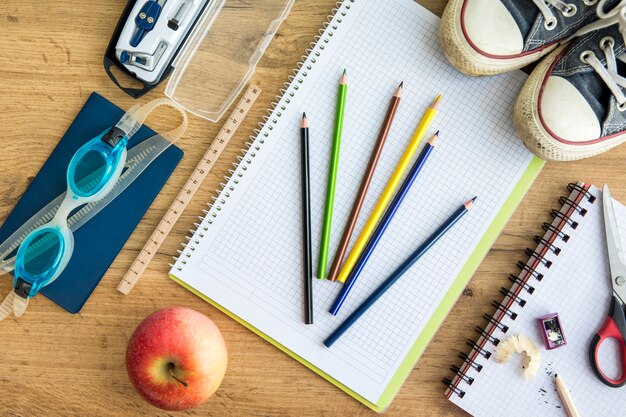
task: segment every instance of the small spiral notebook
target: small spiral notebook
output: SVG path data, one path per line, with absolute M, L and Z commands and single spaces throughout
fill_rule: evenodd
M 521 71 L 489 78 L 467 78 L 449 66 L 438 43 L 438 18 L 411 0 L 347 0 L 340 4 L 274 107 L 252 142 L 172 269 L 171 277 L 370 407 L 379 411 L 388 406 L 541 168 L 543 163 L 531 155 L 516 136 L 511 123 L 511 108 L 526 77 Z M 338 317 L 327 312 L 341 285 L 337 283 L 314 280 L 314 325 L 303 325 L 302 249 L 299 124 L 304 110 L 311 122 L 312 211 L 313 245 L 319 247 L 338 80 L 344 68 L 348 70 L 349 86 L 332 227 L 330 254 L 335 252 L 388 105 L 400 81 L 404 80 L 404 95 L 356 227 L 355 241 L 423 114 L 438 93 L 444 96 L 432 130 L 441 129 L 439 144 L 388 229 Z M 462 202 L 477 195 L 477 204 L 464 221 L 452 230 L 330 350 L 321 341 Z
M 477 327 L 478 339 L 468 343 L 472 346 L 470 354 L 461 354 L 462 365 L 453 367 L 457 372 L 454 379 L 445 381 L 449 386 L 445 393 L 450 400 L 474 416 L 502 416 L 505 409 L 508 417 L 520 416 L 567 417 L 555 388 L 553 379 L 555 372 L 563 376 L 581 416 L 613 416 L 624 415 L 626 400 L 623 390 L 606 386 L 597 379 L 590 365 L 588 352 L 592 337 L 602 325 L 609 310 L 611 286 L 602 204 L 601 191 L 594 186 L 580 183 L 568 185 L 570 196 L 560 198 L 561 210 L 552 210 L 553 222 L 543 224 L 545 235 L 534 237 L 538 244 L 536 249 L 527 251 L 530 257 L 527 262 L 519 262 L 520 273 L 509 277 L 514 283 L 510 289 L 502 289 L 505 296 L 501 303 L 493 302 L 497 309 L 494 315 L 486 315 L 486 327 Z M 524 334 L 543 346 L 536 318 L 555 312 L 559 314 L 567 344 L 552 350 L 541 349 L 542 361 L 538 375 L 533 379 L 525 380 L 520 369 L 521 361 L 512 361 L 505 364 L 495 363 L 493 357 L 496 346 L 510 335 Z M 622 240 L 626 237 L 626 207 L 615 201 L 615 208 Z M 619 375 L 619 359 L 607 353 L 602 366 L 609 375 Z

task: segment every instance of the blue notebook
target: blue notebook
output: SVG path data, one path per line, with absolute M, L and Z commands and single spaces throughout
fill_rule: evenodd
M 175 146 L 171 146 L 164 152 L 118 197 L 74 234 L 75 246 L 73 256 L 66 269 L 56 281 L 41 291 L 44 295 L 69 312 L 78 313 L 108 269 L 182 158 L 183 152 Z M 0 242 L 4 241 L 18 228 L 48 203 L 66 190 L 66 172 L 70 159 L 82 145 L 106 129 L 116 124 L 125 112 L 94 91 L 87 101 L 0 229 Z M 129 141 L 129 149 L 156 133 L 144 125 Z

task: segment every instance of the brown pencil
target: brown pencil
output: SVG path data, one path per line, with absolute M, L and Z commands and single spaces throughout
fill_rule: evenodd
M 336 281 L 353 233 L 369 187 L 371 182 L 379 159 L 386 140 L 390 131 L 395 115 L 401 99 L 403 90 L 403 81 L 397 89 L 391 101 L 383 124 L 368 164 L 346 225 L 336 254 L 328 276 L 331 281 Z

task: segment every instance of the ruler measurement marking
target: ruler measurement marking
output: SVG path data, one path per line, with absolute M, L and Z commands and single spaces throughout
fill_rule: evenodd
M 124 294 L 128 294 L 135 285 L 183 212 L 218 159 L 221 154 L 225 149 L 243 120 L 260 94 L 261 90 L 257 85 L 251 85 L 235 107 L 221 129 L 173 202 L 149 239 L 118 286 L 117 290 Z

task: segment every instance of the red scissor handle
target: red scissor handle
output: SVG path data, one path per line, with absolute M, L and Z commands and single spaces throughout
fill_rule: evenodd
M 616 388 L 626 385 L 626 342 L 625 338 L 626 326 L 626 321 L 623 308 L 614 295 L 613 297 L 609 315 L 602 327 L 592 340 L 590 348 L 590 361 L 593 369 L 599 379 L 606 385 Z M 607 376 L 600 368 L 598 359 L 600 346 L 606 339 L 615 339 L 618 343 L 620 348 L 621 374 L 618 379 L 613 379 Z

